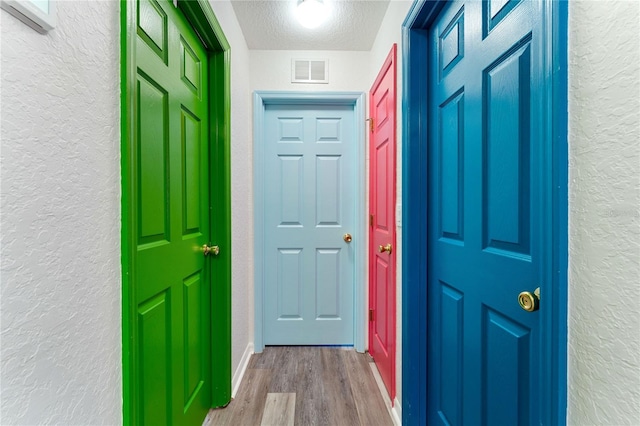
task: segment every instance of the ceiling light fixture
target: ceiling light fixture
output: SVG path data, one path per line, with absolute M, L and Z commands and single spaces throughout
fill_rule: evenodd
M 297 20 L 305 27 L 311 29 L 318 27 L 328 16 L 328 6 L 321 0 L 299 0 L 297 5 L 296 12 Z

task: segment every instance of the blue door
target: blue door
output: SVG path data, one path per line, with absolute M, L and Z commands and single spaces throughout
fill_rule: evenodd
M 329 344 L 352 345 L 354 341 L 354 246 L 351 241 L 354 236 L 357 180 L 354 174 L 357 143 L 353 105 L 271 105 L 266 105 L 264 117 L 264 290 L 263 339 L 265 345 L 322 345 Z
M 428 192 L 427 257 L 427 423 L 431 425 L 540 425 L 539 365 L 541 320 L 536 289 L 541 286 L 541 181 L 536 178 L 541 162 L 543 148 L 541 95 L 543 39 L 540 34 L 538 2 L 511 1 L 454 1 L 443 7 L 428 33 L 429 93 Z

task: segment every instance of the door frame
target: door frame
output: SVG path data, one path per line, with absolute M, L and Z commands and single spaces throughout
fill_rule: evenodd
M 177 0 L 177 7 L 184 13 L 188 22 L 200 37 L 209 55 L 209 141 L 210 145 L 209 164 L 219 166 L 210 168 L 210 200 L 223 199 L 223 208 L 210 209 L 211 238 L 224 248 L 211 264 L 211 277 L 216 277 L 216 293 L 212 292 L 212 366 L 212 407 L 225 406 L 231 400 L 231 218 L 230 153 L 230 46 L 210 5 L 207 0 Z M 136 307 L 131 304 L 135 287 L 135 258 L 137 226 L 133 196 L 136 182 L 132 174 L 135 159 L 133 143 L 137 129 L 135 124 L 136 40 L 136 1 L 120 0 L 121 94 L 121 236 L 122 298 L 123 424 L 135 424 L 133 399 L 134 389 L 135 362 L 132 345 L 132 328 L 135 323 Z
M 355 175 L 359 177 L 356 185 L 355 214 L 355 222 L 354 241 L 351 243 L 355 251 L 354 280 L 354 345 L 357 352 L 364 352 L 366 323 L 365 312 L 366 263 L 367 235 L 365 220 L 365 183 L 366 177 L 364 172 L 365 154 L 365 128 L 364 124 L 366 95 L 362 92 L 310 92 L 288 91 L 256 91 L 253 96 L 254 114 L 254 142 L 253 161 L 254 183 L 254 319 L 254 352 L 261 353 L 264 348 L 263 334 L 264 272 L 264 226 L 263 216 L 265 201 L 264 178 L 264 137 L 266 105 L 272 104 L 283 105 L 306 105 L 313 104 L 324 105 L 328 104 L 353 106 L 356 135 L 356 144 Z
M 403 184 L 402 295 L 402 330 L 403 424 L 426 424 L 427 374 L 426 346 L 427 308 L 426 298 L 427 266 L 424 261 L 427 257 L 427 181 L 428 99 L 426 75 L 428 67 L 426 51 L 429 30 L 446 1 L 415 0 L 402 26 L 403 48 L 402 60 L 403 64 Z M 567 1 L 543 0 L 539 3 L 542 10 L 544 46 L 546 51 L 544 61 L 544 78 L 546 114 L 543 118 L 545 141 L 543 152 L 546 167 L 536 176 L 545 186 L 543 230 L 544 247 L 549 247 L 543 260 L 543 277 L 549 288 L 543 295 L 545 306 L 551 307 L 541 311 L 541 419 L 544 424 L 565 424 L 567 399 L 567 304 L 568 222 L 567 65 Z

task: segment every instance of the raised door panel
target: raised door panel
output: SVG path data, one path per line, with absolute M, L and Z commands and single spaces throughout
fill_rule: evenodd
M 138 412 L 138 423 L 142 425 L 151 424 L 168 424 L 172 416 L 172 390 L 171 355 L 172 339 L 170 290 L 160 294 L 139 306 L 137 319 L 138 329 L 137 337 L 140 374 L 141 380 L 138 384 L 137 392 L 140 404 Z
M 341 293 L 340 289 L 347 284 L 343 280 L 341 272 L 341 257 L 340 249 L 316 249 L 316 258 L 315 297 L 316 301 L 315 316 L 315 320 L 339 320 L 341 317 Z
M 200 97 L 202 93 L 202 62 L 198 54 L 192 49 L 190 45 L 185 39 L 181 37 L 180 42 L 180 77 L 184 85 L 198 97 Z
M 342 210 L 341 189 L 343 185 L 341 173 L 343 167 L 341 156 L 337 155 L 316 155 L 316 163 L 315 167 L 316 175 L 315 179 L 316 185 L 316 199 L 315 203 L 316 209 L 315 220 L 316 228 L 335 226 L 340 226 L 341 222 Z
M 302 155 L 279 155 L 279 185 L 273 189 L 279 202 L 279 212 L 280 218 L 278 226 L 285 227 L 303 227 L 303 193 L 304 159 Z
M 445 424 L 456 425 L 463 425 L 462 401 L 460 397 L 463 392 L 463 378 L 464 374 L 462 369 L 464 358 L 464 327 L 463 323 L 464 311 L 464 295 L 453 287 L 440 281 L 440 328 L 438 332 L 440 353 L 438 355 L 440 366 L 437 370 L 441 384 L 438 395 L 433 396 L 439 400 L 438 408 L 440 416 Z
M 137 34 L 154 53 L 166 64 L 168 56 L 168 31 L 169 21 L 166 13 L 157 1 L 153 0 L 142 0 L 137 2 Z
M 318 143 L 342 143 L 342 126 L 343 124 L 341 118 L 330 118 L 317 118 L 316 121 L 316 138 L 315 138 Z
M 522 254 L 530 255 L 529 237 L 531 224 L 529 216 L 530 206 L 530 94 L 531 53 L 530 42 L 525 39 L 517 44 L 494 64 L 485 70 L 483 85 L 485 103 L 484 107 L 483 170 L 483 225 L 484 247 Z
M 374 224 L 377 240 L 388 238 L 394 225 L 391 221 L 392 217 L 390 213 L 389 204 L 393 202 L 391 195 L 391 186 L 388 181 L 393 178 L 391 168 L 388 159 L 392 154 L 391 141 L 383 136 L 379 139 L 383 140 L 375 145 L 375 169 L 376 171 L 373 183 L 376 189 L 375 204 L 372 209 L 375 211 L 375 220 Z M 381 244 L 384 241 L 380 240 Z
M 373 299 L 374 314 L 372 315 L 374 320 L 373 331 L 374 347 L 385 360 L 388 355 L 390 332 L 385 316 L 387 315 L 387 291 L 389 284 L 390 270 L 388 261 L 381 256 L 375 259 L 375 275 L 376 283 L 375 292 L 369 296 Z
M 169 205 L 167 201 L 169 181 L 169 166 L 168 149 L 169 137 L 167 129 L 168 119 L 168 92 L 145 74 L 138 74 L 137 100 L 139 107 L 137 116 L 138 138 L 138 165 L 136 171 L 138 206 L 138 244 L 141 245 L 169 240 Z
M 181 130 L 182 162 L 182 180 L 183 184 L 182 191 L 182 220 L 183 224 L 182 229 L 182 233 L 183 237 L 190 235 L 199 234 L 202 218 L 201 200 L 202 192 L 201 188 L 202 184 L 201 155 L 203 154 L 202 143 L 202 135 L 201 120 L 192 112 L 183 107 L 181 114 Z
M 460 244 L 464 242 L 464 104 L 464 92 L 458 91 L 439 107 L 440 120 L 439 157 L 440 209 L 439 213 L 440 221 L 440 230 L 439 235 L 444 238 Z
M 486 425 L 503 424 L 529 425 L 531 404 L 530 369 L 531 332 L 528 328 L 515 322 L 510 318 L 487 307 L 483 307 L 482 378 L 482 424 Z
M 278 249 L 277 270 L 277 289 L 275 294 L 276 298 L 277 316 L 278 321 L 299 320 L 303 320 L 301 298 L 303 289 L 301 287 L 303 282 L 302 269 L 302 262 L 303 250 L 299 248 L 290 248 L 286 249 Z M 271 298 L 267 299 L 271 302 Z
M 204 281 L 203 272 L 199 271 L 183 280 L 183 336 L 184 360 L 183 365 L 184 373 L 183 402 L 183 408 L 186 412 L 189 407 L 202 390 L 208 380 L 206 376 L 209 370 L 207 366 L 210 340 L 208 336 L 209 330 L 208 326 L 210 319 L 207 313 L 208 309 L 207 305 L 210 298 L 210 286 Z

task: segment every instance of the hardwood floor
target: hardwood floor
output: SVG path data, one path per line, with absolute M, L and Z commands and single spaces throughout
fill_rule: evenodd
M 253 354 L 235 399 L 225 408 L 211 410 L 202 426 L 267 426 L 308 425 L 353 426 L 394 425 L 373 375 L 369 354 L 360 354 L 351 349 L 328 347 L 267 347 L 262 354 Z

